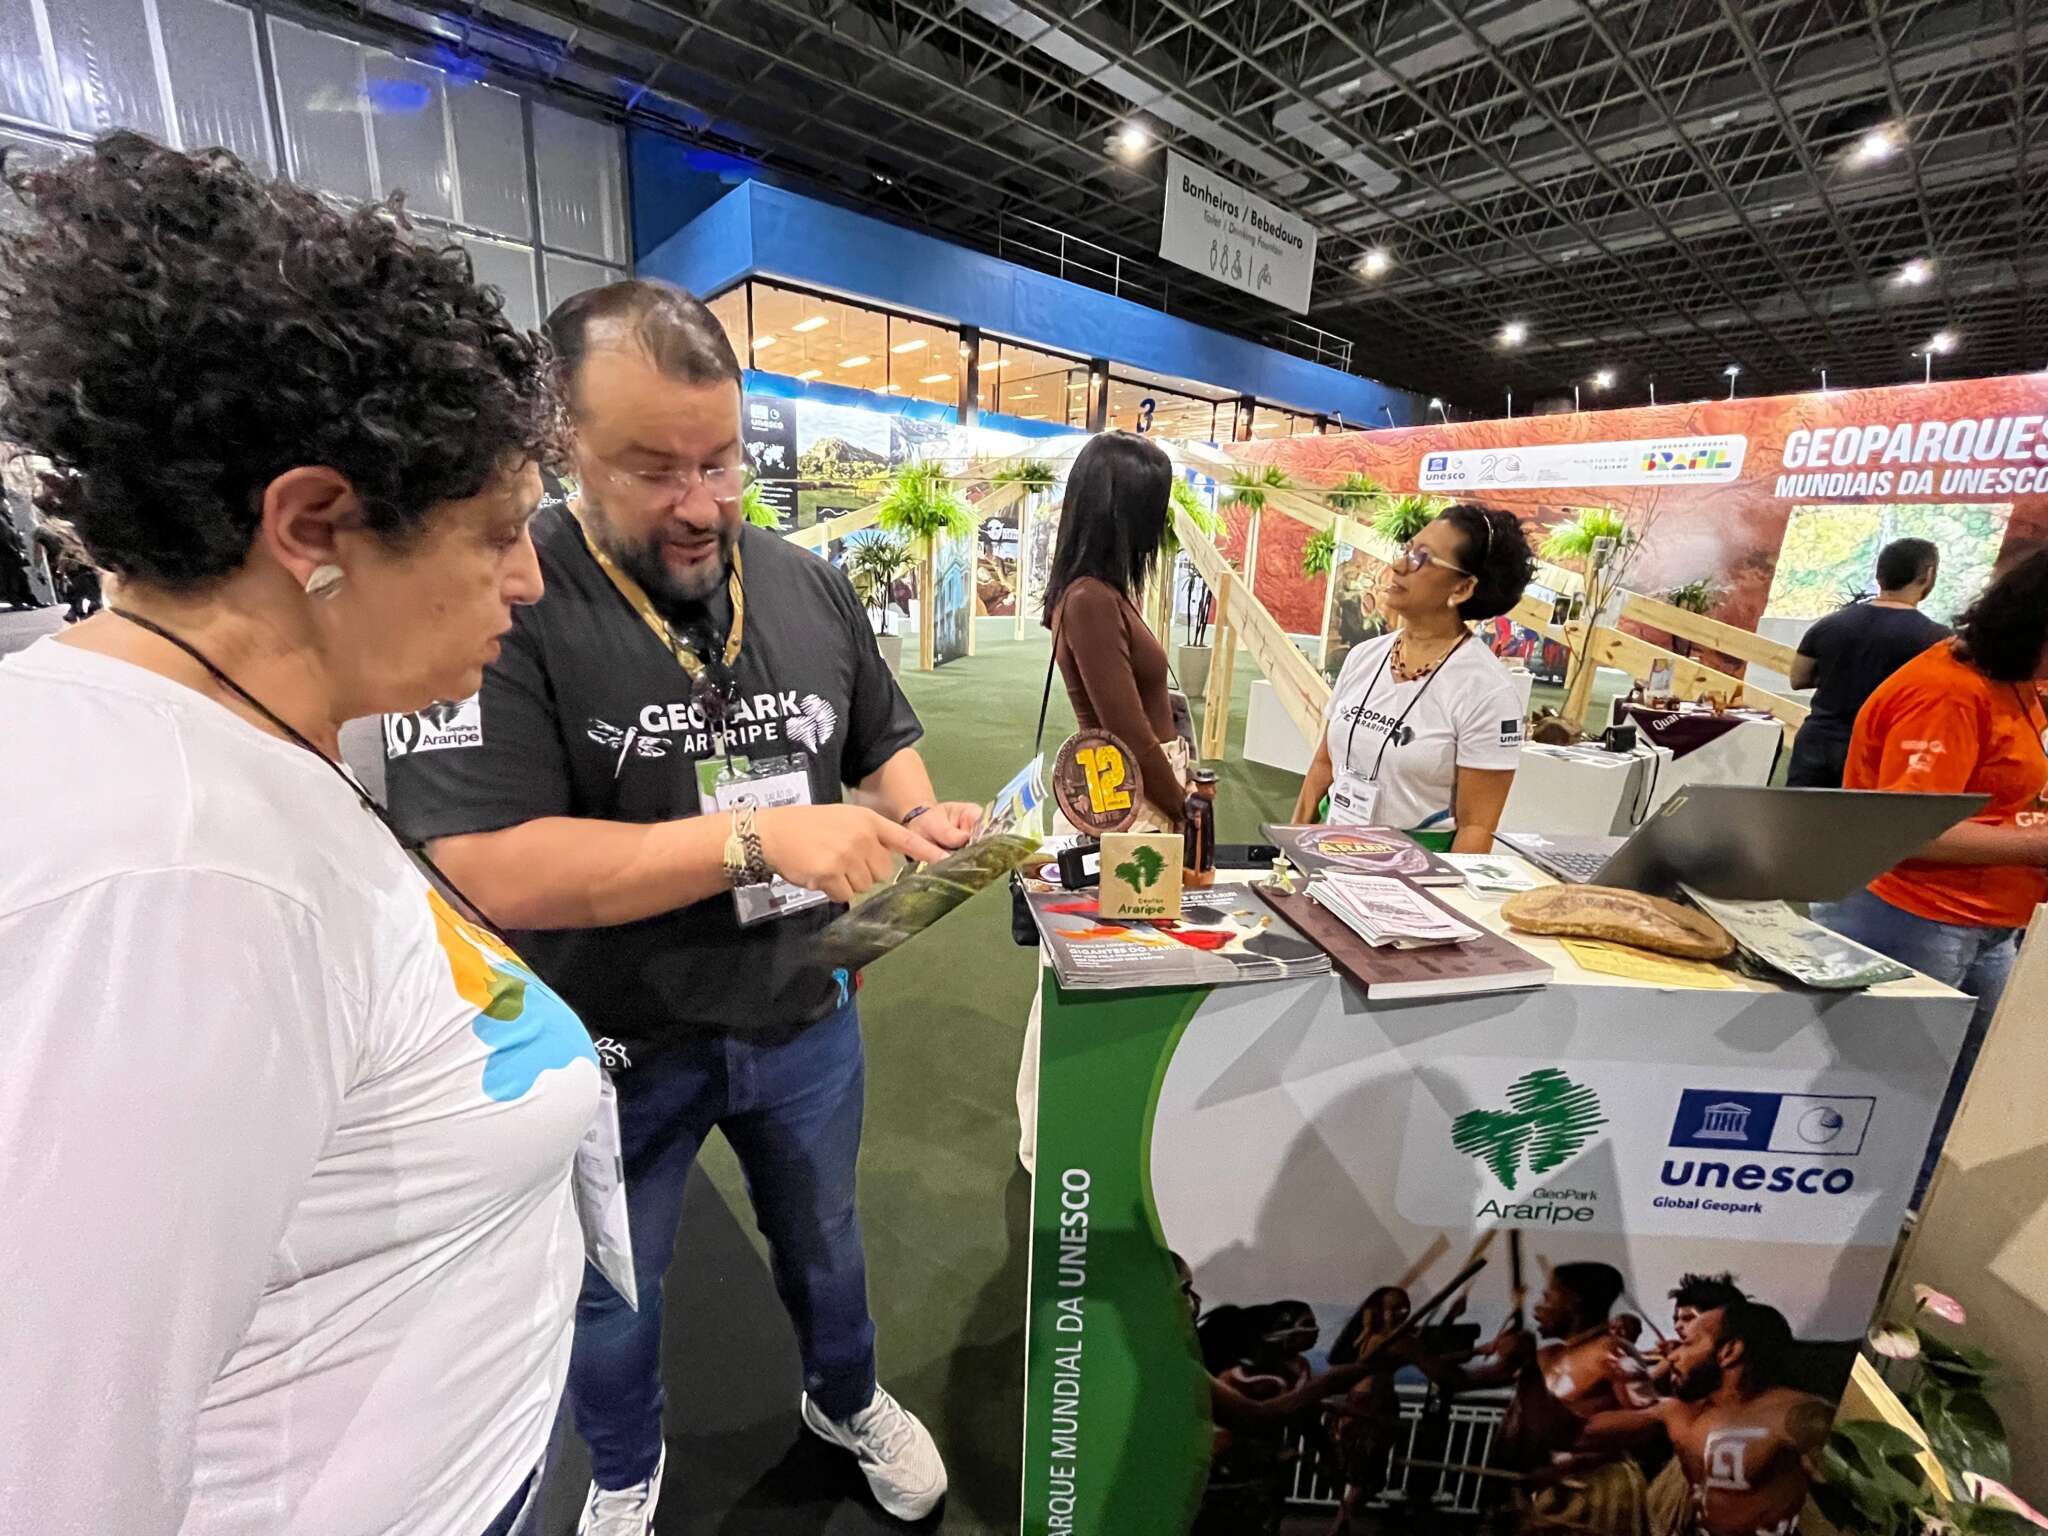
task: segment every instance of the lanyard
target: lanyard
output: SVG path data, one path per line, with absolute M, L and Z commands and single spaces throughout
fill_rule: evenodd
M 1451 658 L 1470 636 L 1471 632 L 1467 629 L 1425 677 L 1421 687 L 1409 701 L 1384 737 L 1368 781 L 1375 784 L 1388 747 L 1399 733 L 1411 713 Z M 1383 655 L 1381 664 L 1359 699 L 1347 737 L 1345 753 L 1345 770 L 1351 772 L 1353 765 L 1353 742 L 1365 704 L 1390 665 L 1392 653 L 1399 643 L 1398 637 Z
M 2038 691 L 2031 688 L 2023 690 L 2017 682 L 2012 687 L 2016 701 L 2020 706 L 2024 717 L 2031 727 L 2035 723 L 2035 710 L 2027 703 L 2028 694 L 2032 693 L 2036 704 L 2040 701 Z M 2048 708 L 2044 708 L 2044 712 L 2039 737 L 2044 753 L 2048 753 Z
M 621 595 L 668 650 L 694 683 L 701 679 L 705 670 L 703 660 L 691 646 L 676 636 L 638 582 L 615 563 L 592 536 L 583 519 L 579 503 L 572 503 L 571 509 L 588 551 Z M 723 663 L 728 670 L 737 662 L 742 643 L 744 619 L 744 590 L 741 551 L 737 541 L 733 549 L 732 568 L 728 577 L 728 591 L 732 612 L 729 632 L 724 645 Z

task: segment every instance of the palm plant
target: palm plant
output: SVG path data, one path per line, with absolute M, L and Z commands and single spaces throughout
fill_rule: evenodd
M 1407 544 L 1439 515 L 1446 503 L 1442 499 L 1418 493 L 1411 493 L 1386 500 L 1375 514 L 1371 527 L 1378 536 L 1397 546 Z
M 1055 482 L 1055 472 L 1047 461 L 1026 459 L 1005 466 L 990 477 L 990 483 L 996 487 L 1017 486 L 1027 491 L 1041 491 L 1050 489 Z
M 1612 507 L 1587 507 L 1578 509 L 1572 519 L 1552 529 L 1539 550 L 1543 558 L 1562 564 L 1577 564 L 1583 572 L 1592 560 L 1597 540 L 1613 539 L 1612 553 L 1617 556 L 1634 547 L 1638 540 L 1635 529 Z
M 913 569 L 914 560 L 906 540 L 898 535 L 871 528 L 847 536 L 847 575 L 857 594 L 868 608 L 879 613 L 878 634 L 888 636 L 894 585 Z
M 1312 534 L 1304 545 L 1301 560 L 1303 575 L 1312 576 L 1328 575 L 1334 565 L 1336 542 L 1335 527 L 1322 529 Z
M 1232 471 L 1223 499 L 1223 505 L 1243 507 L 1249 513 L 1261 512 L 1271 491 L 1291 489 L 1293 482 L 1284 469 L 1276 464 L 1241 467 Z
M 922 618 L 919 628 L 920 665 L 929 670 L 934 665 L 933 646 L 937 589 L 936 548 L 940 536 L 959 538 L 972 535 L 976 524 L 965 500 L 942 464 L 934 459 L 906 463 L 888 483 L 878 507 L 877 524 L 883 530 L 901 536 L 919 560 L 919 587 Z
M 1386 493 L 1383 487 L 1370 476 L 1361 472 L 1354 471 L 1346 474 L 1336 485 L 1323 492 L 1323 500 L 1331 510 L 1354 518 L 1375 505 Z

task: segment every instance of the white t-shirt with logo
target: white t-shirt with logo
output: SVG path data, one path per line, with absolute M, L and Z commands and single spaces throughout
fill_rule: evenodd
M 1523 739 L 1523 710 L 1519 692 L 1504 666 L 1476 635 L 1464 640 L 1433 673 L 1407 682 L 1395 679 L 1390 657 L 1398 632 L 1357 645 L 1347 657 L 1325 711 L 1327 744 L 1333 773 L 1332 821 L 1346 819 L 1335 806 L 1338 795 L 1372 798 L 1369 786 L 1377 762 L 1377 795 L 1368 822 L 1401 830 L 1450 825 L 1456 769 L 1511 770 L 1518 766 Z
M 597 1105 L 600 1072 L 577 1018 L 506 949 L 453 914 L 347 786 L 300 748 L 262 733 L 194 691 L 117 660 L 46 640 L 0 666 L 0 1039 L 0 1525 L 9 1530 L 137 1536 L 472 1536 L 500 1512 L 543 1458 L 565 1373 L 584 1252 L 570 1184 L 574 1150 Z

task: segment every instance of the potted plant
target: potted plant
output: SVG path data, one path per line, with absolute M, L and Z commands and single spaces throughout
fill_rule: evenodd
M 1996 1366 L 1983 1349 L 1945 1339 L 1924 1326 L 1928 1318 L 1959 1325 L 1968 1321 L 1961 1303 L 1924 1285 L 1916 1285 L 1914 1310 L 1907 1320 L 1873 1329 L 1869 1343 L 1879 1356 L 1905 1365 L 1911 1376 L 1904 1392 L 1895 1392 L 1880 1376 L 1859 1366 L 1842 1413 L 1819 1455 L 1820 1480 L 1812 1489 L 1813 1502 L 1832 1530 L 1857 1536 L 1919 1536 L 1928 1531 L 1958 1536 L 2014 1536 L 2048 1528 L 2048 1519 L 2010 1489 L 2011 1455 L 2002 1419 L 1985 1393 Z
M 1213 542 L 1225 532 L 1225 520 L 1185 477 L 1176 475 L 1171 484 L 1169 516 L 1159 555 L 1159 590 L 1170 597 L 1181 544 L 1172 513 L 1184 513 L 1190 522 Z M 1196 634 L 1194 605 L 1197 593 L 1207 595 L 1207 587 L 1198 573 L 1191 569 L 1186 584 L 1189 621 L 1189 640 L 1175 651 L 1175 675 L 1184 691 L 1194 698 L 1206 691 L 1211 655 L 1206 639 L 1206 625 Z
M 1634 524 L 1610 507 L 1578 508 L 1571 519 L 1553 528 L 1542 544 L 1540 554 L 1546 560 L 1578 568 L 1584 580 L 1583 628 L 1572 647 L 1566 687 L 1568 705 L 1580 691 L 1581 675 L 1586 673 L 1590 639 L 1641 547 L 1649 516 Z
M 1305 576 L 1327 576 L 1333 568 L 1336 548 L 1336 537 L 1334 527 L 1319 530 L 1311 535 L 1304 545 L 1301 558 L 1301 569 Z
M 864 604 L 877 615 L 876 644 L 892 675 L 899 673 L 904 637 L 890 631 L 889 624 L 896 583 L 909 575 L 915 563 L 906 540 L 897 535 L 873 529 L 854 533 L 847 537 L 847 575 Z
M 1348 472 L 1335 486 L 1323 491 L 1323 501 L 1333 511 L 1355 519 L 1373 508 L 1386 494 L 1383 487 L 1371 477 L 1361 472 Z
M 1055 482 L 1055 471 L 1047 461 L 1024 459 L 1005 466 L 990 477 L 990 484 L 998 488 L 1014 486 L 1026 493 L 1050 490 Z
M 1445 504 L 1441 499 L 1418 493 L 1411 493 L 1386 500 L 1377 510 L 1372 523 L 1374 533 L 1397 547 L 1406 545 L 1440 514 Z
M 943 464 L 935 460 L 920 460 L 904 465 L 888 483 L 878 509 L 877 525 L 885 531 L 902 537 L 919 564 L 920 666 L 929 671 L 935 664 L 934 651 L 937 541 L 942 535 L 957 538 L 972 535 L 975 524 L 973 515 Z
M 1710 614 L 1720 597 L 1720 589 L 1707 578 L 1701 577 L 1670 589 L 1661 596 L 1663 601 L 1684 611 L 1704 616 Z M 1680 636 L 1672 635 L 1672 649 L 1682 655 L 1691 655 L 1692 643 Z

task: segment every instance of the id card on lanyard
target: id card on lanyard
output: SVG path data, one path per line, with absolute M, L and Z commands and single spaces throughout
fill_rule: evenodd
M 699 760 L 696 767 L 702 814 L 729 811 L 751 803 L 757 809 L 813 804 L 807 755 L 800 751 L 788 755 L 757 759 L 740 756 Z M 782 917 L 828 901 L 824 892 L 796 886 L 777 875 L 768 884 L 737 887 L 733 892 L 739 921 L 743 927 Z
M 1380 794 L 1379 774 L 1389 747 L 1400 739 L 1409 717 L 1452 656 L 1471 634 L 1467 630 L 1428 674 L 1398 716 L 1385 731 L 1368 773 L 1360 774 L 1352 752 L 1360 718 L 1380 679 L 1387 673 L 1398 639 L 1384 652 L 1381 663 L 1360 696 L 1347 738 L 1342 770 L 1334 776 L 1329 795 L 1329 823 L 1356 826 L 1375 825 Z

